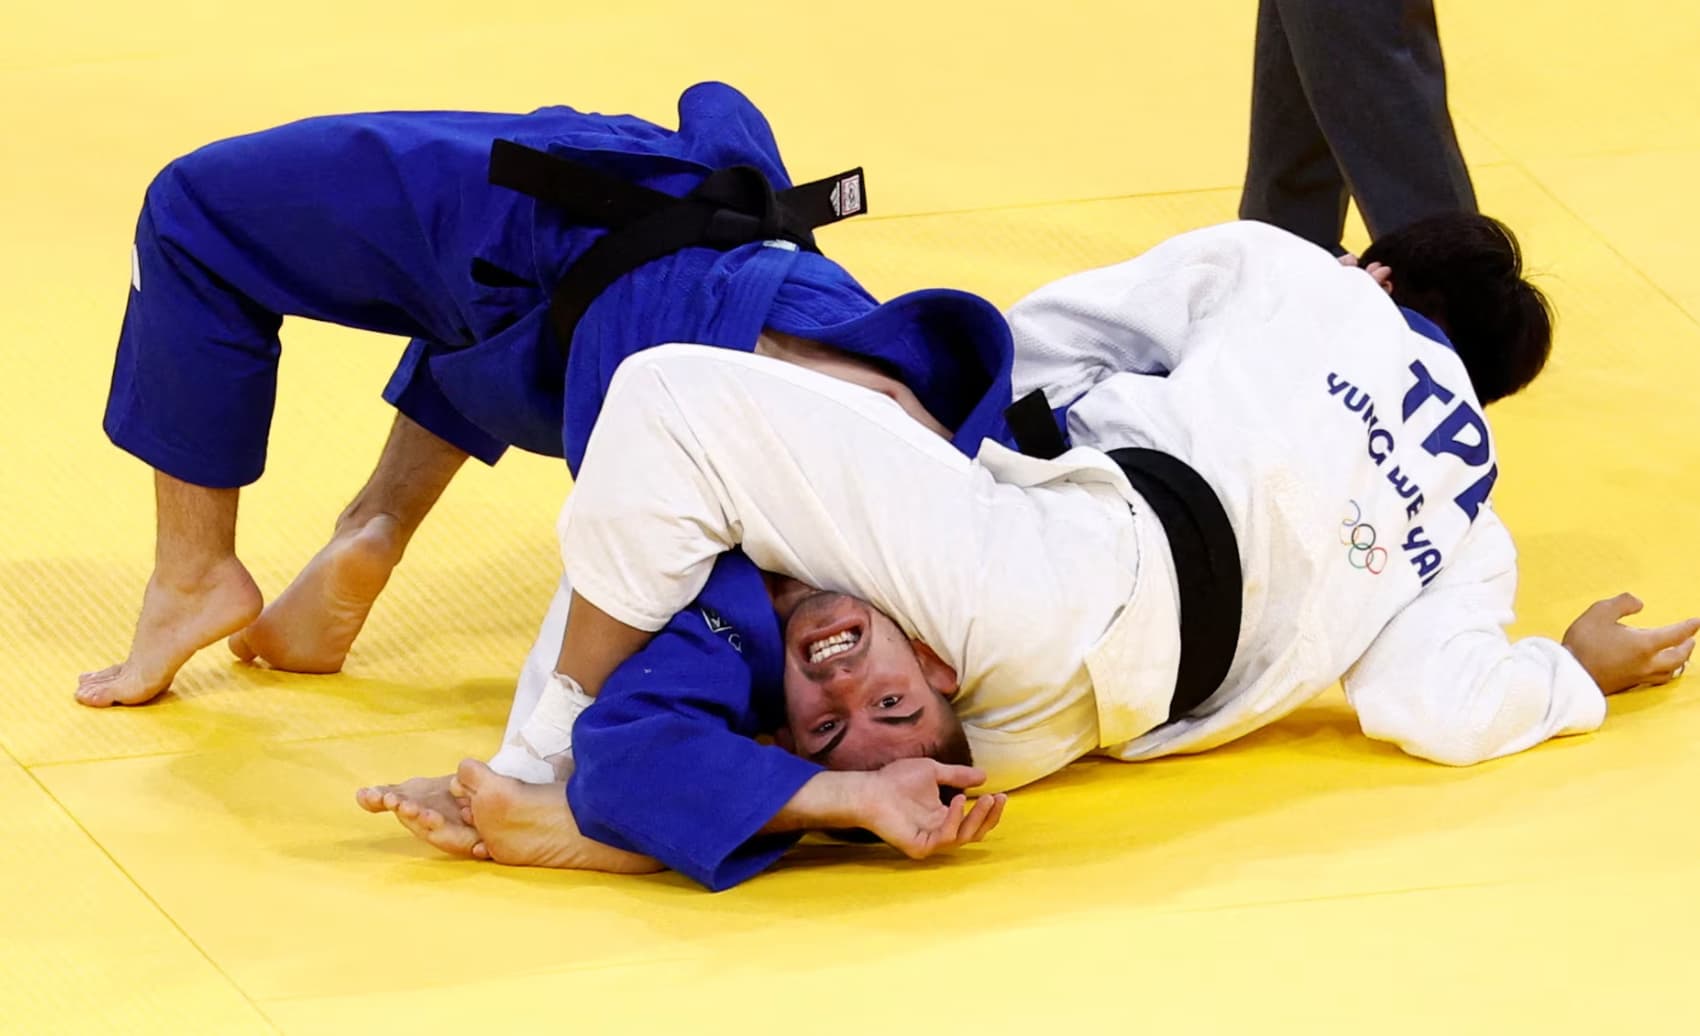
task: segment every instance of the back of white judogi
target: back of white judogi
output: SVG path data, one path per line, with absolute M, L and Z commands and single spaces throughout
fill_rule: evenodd
M 1140 631 L 1118 622 L 1089 661 L 1099 705 L 1101 738 L 1113 755 L 1133 759 L 1213 747 L 1280 718 L 1354 669 L 1346 683 L 1368 732 L 1440 761 L 1468 762 L 1522 748 L 1556 734 L 1594 728 L 1603 718 L 1603 697 L 1567 651 L 1549 641 L 1507 642 L 1503 633 L 1515 587 L 1515 552 L 1487 500 L 1498 471 L 1491 436 L 1461 360 L 1433 326 L 1393 305 L 1371 278 L 1297 238 L 1261 223 L 1235 223 L 1182 235 L 1131 261 L 1056 281 L 1016 305 L 1009 315 L 1017 337 L 1016 395 L 1044 387 L 1054 404 L 1072 403 L 1068 427 L 1076 445 L 1154 447 L 1188 461 L 1215 487 L 1237 532 L 1245 581 L 1244 617 L 1234 664 L 1223 687 L 1192 717 L 1155 729 L 1132 723 L 1121 699 L 1150 689 L 1123 686 L 1117 661 L 1138 650 Z

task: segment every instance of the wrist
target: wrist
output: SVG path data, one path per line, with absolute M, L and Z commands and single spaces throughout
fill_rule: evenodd
M 850 827 L 859 826 L 862 810 L 864 774 L 823 770 L 810 778 L 762 830 L 767 833 Z
M 810 783 L 819 782 L 820 789 L 815 811 L 816 827 L 829 829 L 855 827 L 862 823 L 868 774 L 854 771 L 828 771 L 817 774 Z
M 1583 646 L 1579 651 L 1579 646 L 1567 635 L 1562 645 L 1603 695 L 1608 696 L 1623 688 L 1612 686 L 1609 675 L 1594 665 L 1589 657 L 1591 653 Z

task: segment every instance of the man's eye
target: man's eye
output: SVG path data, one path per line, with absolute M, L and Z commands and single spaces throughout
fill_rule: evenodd
M 828 720 L 820 724 L 813 728 L 812 733 L 823 736 L 831 733 L 837 726 L 836 721 L 832 720 Z
M 884 709 L 892 709 L 897 707 L 901 702 L 901 697 L 894 695 L 888 695 L 879 700 L 879 706 Z

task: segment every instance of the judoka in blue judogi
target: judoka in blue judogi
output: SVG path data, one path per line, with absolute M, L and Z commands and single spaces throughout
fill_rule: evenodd
M 873 384 L 956 429 L 994 420 L 1007 399 L 987 388 L 1008 378 L 1009 336 L 1000 314 L 983 298 L 950 290 L 917 291 L 880 305 L 842 268 L 813 249 L 809 228 L 866 207 L 859 172 L 786 203 L 790 180 L 766 120 L 737 90 L 713 82 L 688 89 L 679 100 L 679 128 L 551 106 L 522 116 L 457 112 L 386 113 L 315 118 L 209 145 L 169 164 L 149 186 L 136 232 L 131 283 L 104 425 L 112 441 L 156 469 L 157 559 L 126 660 L 79 679 L 78 700 L 91 706 L 143 703 L 167 688 L 179 667 L 200 648 L 228 635 L 235 653 L 293 671 L 335 672 L 422 518 L 469 455 L 492 464 L 508 446 L 565 457 L 571 468 L 582 455 L 612 371 L 633 351 L 678 340 L 751 351 L 761 343 L 824 343 Z M 275 392 L 282 316 L 294 315 L 405 337 L 409 342 L 383 395 L 399 412 L 374 473 L 339 518 L 333 538 L 270 608 L 233 550 L 237 491 L 263 472 Z M 608 259 L 609 232 L 535 183 L 537 157 L 570 160 L 581 175 L 674 197 L 708 191 L 699 240 L 621 270 L 619 260 L 654 248 L 653 235 Z M 494 177 L 497 141 L 531 162 Z M 611 197 L 612 222 L 632 221 L 644 198 Z M 563 307 L 560 288 L 575 277 L 580 292 Z

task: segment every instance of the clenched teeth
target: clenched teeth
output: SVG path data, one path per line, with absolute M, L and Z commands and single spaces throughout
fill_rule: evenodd
M 849 630 L 812 642 L 806 646 L 806 654 L 810 663 L 817 664 L 853 649 L 859 639 L 859 631 Z

